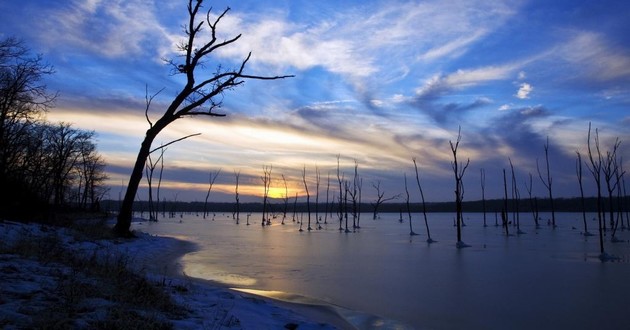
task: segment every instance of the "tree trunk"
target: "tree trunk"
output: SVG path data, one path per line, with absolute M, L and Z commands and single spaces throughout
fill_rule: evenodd
M 126 192 L 117 218 L 117 222 L 113 229 L 115 233 L 120 236 L 131 236 L 130 228 L 133 210 L 133 205 L 143 174 L 144 167 L 151 150 L 151 146 L 154 139 L 160 131 L 154 127 L 148 130 L 139 150 L 135 164 L 128 183 Z

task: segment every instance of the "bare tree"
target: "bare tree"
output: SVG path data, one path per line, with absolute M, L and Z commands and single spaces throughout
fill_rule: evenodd
M 579 185 L 580 191 L 580 197 L 582 212 L 584 230 L 583 235 L 586 236 L 593 236 L 588 230 L 586 215 L 585 199 L 583 186 L 582 163 L 581 155 L 579 151 L 576 151 L 577 156 L 576 165 L 576 173 Z
M 615 236 L 614 208 L 613 192 L 615 191 L 617 186 L 619 182 L 616 181 L 618 168 L 617 163 L 617 151 L 619 146 L 621 142 L 617 139 L 616 139 L 611 150 L 606 151 L 606 155 L 603 159 L 602 173 L 604 174 L 604 179 L 606 184 L 606 188 L 608 193 L 608 200 L 609 222 L 610 226 L 613 231 L 612 237 L 613 241 L 617 240 Z
M 348 180 L 344 180 L 344 189 L 345 187 L 344 196 L 343 205 L 345 221 L 345 228 L 344 233 L 349 233 L 350 232 L 348 224 L 348 194 L 350 189 Z
M 262 219 L 261 224 L 263 227 L 270 222 L 267 215 L 267 206 L 268 198 L 271 182 L 271 177 L 272 167 L 270 164 L 269 166 L 265 165 L 263 168 L 263 175 L 261 179 L 263 183 L 263 204 Z
M 57 95 L 48 93 L 47 88 L 43 81 L 45 77 L 54 73 L 53 68 L 44 62 L 41 55 L 31 55 L 30 51 L 21 40 L 11 37 L 0 40 L 0 179 L 10 176 L 15 165 L 19 164 L 21 154 L 19 146 L 23 144 L 25 135 L 29 134 L 29 128 L 31 124 L 39 119 L 53 105 Z
M 543 178 L 540 168 L 538 164 L 538 159 L 536 163 L 537 165 L 537 169 L 539 177 L 543 184 L 547 189 L 549 197 L 550 202 L 551 212 L 552 227 L 554 228 L 556 227 L 554 203 L 552 191 L 552 180 L 550 172 L 549 161 L 549 153 L 548 155 L 549 147 L 549 141 L 548 136 L 546 142 L 544 146 L 546 165 L 546 178 Z
M 207 209 L 208 200 L 213 186 L 217 178 L 221 171 L 221 169 L 220 169 L 215 172 L 210 172 L 209 177 L 209 184 L 206 196 L 205 197 L 203 213 L 203 219 L 206 219 Z
M 540 228 L 538 220 L 539 216 L 537 198 L 532 196 L 533 184 L 533 177 L 531 173 L 529 173 L 529 185 L 525 181 L 525 186 L 528 193 L 529 199 L 530 208 L 532 212 L 533 220 L 534 218 L 535 227 Z
M 240 171 L 234 171 L 235 179 L 235 216 L 234 216 L 237 225 L 239 224 L 240 212 L 240 206 L 239 193 L 238 189 L 239 187 L 239 183 Z M 249 225 L 249 215 L 247 218 L 247 225 Z
M 406 206 L 408 215 L 410 231 L 410 235 L 412 236 L 419 235 L 413 231 L 412 224 L 412 218 L 410 204 L 410 196 L 407 183 L 406 173 L 404 173 L 404 184 L 406 196 Z
M 338 153 L 337 158 L 337 179 L 339 187 L 339 210 L 338 208 L 339 216 L 339 230 L 341 231 L 343 230 L 342 226 L 343 220 L 343 214 L 344 205 L 343 201 L 344 191 L 342 185 L 344 180 L 343 176 L 340 171 L 340 156 Z
M 424 220 L 427 233 L 427 243 L 432 243 L 436 242 L 431 237 L 428 222 L 427 216 L 426 205 L 424 196 L 419 177 L 418 169 L 417 165 L 416 160 L 415 158 L 412 158 L 414 165 L 414 166 L 416 177 L 417 184 L 420 192 L 422 203 Z
M 329 211 L 329 202 L 330 184 L 330 172 L 328 172 L 327 175 L 327 181 L 326 196 L 325 211 L 324 220 L 324 224 L 327 224 L 327 220 Z
M 134 200 L 142 175 L 144 165 L 151 150 L 151 146 L 154 140 L 161 131 L 169 125 L 180 118 L 193 116 L 208 116 L 212 117 L 225 115 L 214 111 L 221 107 L 224 93 L 243 84 L 247 79 L 268 80 L 282 79 L 292 76 L 268 76 L 250 75 L 243 72 L 251 56 L 251 52 L 236 69 L 227 69 L 219 65 L 213 73 L 208 73 L 206 68 L 207 60 L 213 53 L 237 41 L 241 36 L 240 34 L 232 38 L 221 41 L 217 39 L 217 28 L 220 22 L 230 9 L 229 7 L 215 18 L 211 19 L 211 9 L 206 12 L 205 20 L 197 17 L 202 6 L 204 0 L 189 0 L 187 8 L 189 20 L 184 29 L 186 40 L 177 46 L 184 60 L 180 62 L 173 60 L 166 61 L 172 66 L 174 74 L 181 74 L 185 76 L 186 83 L 157 121 L 153 122 L 145 111 L 149 127 L 139 150 L 135 164 L 131 174 L 114 230 L 119 235 L 128 236 Z M 199 36 L 205 27 L 209 30 L 209 37 Z
M 297 204 L 298 194 L 296 191 L 294 199 L 293 208 L 292 222 L 295 222 L 296 220 Z
M 606 181 L 606 186 L 608 193 L 610 224 L 612 229 L 611 242 L 624 242 L 616 237 L 616 233 L 619 222 L 614 220 L 614 201 L 613 194 L 618 187 L 620 182 L 620 177 L 625 173 L 620 173 L 619 168 L 617 153 L 618 148 L 621 142 L 617 139 L 616 140 L 611 151 L 607 151 L 606 156 L 602 170 Z
M 486 210 L 485 191 L 485 171 L 482 167 L 480 170 L 481 194 L 482 192 L 482 203 L 483 221 L 484 227 L 487 227 L 486 216 Z
M 461 139 L 461 126 L 458 130 L 458 135 L 455 143 L 449 140 L 450 147 L 453 155 L 454 160 L 451 163 L 455 178 L 456 214 L 457 236 L 457 247 L 459 248 L 468 247 L 461 239 L 461 228 L 463 220 L 462 207 L 462 203 L 464 192 L 463 182 L 462 179 L 465 172 L 470 162 L 469 158 L 465 164 L 458 163 L 457 156 L 457 150 L 459 146 Z
M 357 228 L 356 219 L 357 221 L 357 214 L 358 186 L 359 182 L 358 169 L 358 162 L 355 158 L 354 163 L 355 163 L 354 170 L 354 174 L 352 184 L 352 190 L 348 192 L 350 194 L 352 201 L 353 226 L 353 229 Z
M 319 169 L 316 165 L 315 171 L 316 179 L 316 183 L 315 204 L 315 217 L 316 221 L 317 229 L 322 229 L 319 219 L 319 194 L 320 188 L 321 174 Z
M 281 224 L 284 225 L 287 214 L 289 197 L 288 194 L 288 187 L 286 179 L 284 175 L 284 174 L 281 175 L 285 189 L 285 192 L 283 196 L 284 207 L 283 208 L 283 216 Z
M 506 236 L 509 236 L 509 230 L 508 215 L 507 217 L 508 211 L 508 195 L 506 173 L 505 169 L 503 169 L 504 194 L 504 206 L 501 212 L 502 222 L 504 228 L 506 233 Z
M 358 182 L 357 183 L 358 196 L 357 211 L 357 222 L 356 227 L 357 229 L 361 228 L 360 226 L 361 212 L 362 194 L 363 178 L 359 178 Z
M 596 199 L 598 218 L 598 232 L 600 252 L 600 260 L 607 260 L 610 256 L 605 251 L 603 241 L 604 222 L 602 206 L 601 185 L 601 180 L 602 166 L 603 162 L 601 152 L 599 140 L 598 130 L 595 128 L 594 144 L 596 155 L 593 152 L 593 147 L 591 144 L 591 122 L 589 126 L 587 139 L 588 153 L 590 163 L 590 167 L 587 163 L 587 167 L 593 176 L 597 190 L 597 201 Z
M 391 196 L 389 197 L 385 197 L 385 191 L 381 191 L 381 182 L 382 181 L 378 180 L 374 183 L 372 183 L 372 187 L 376 190 L 376 200 L 372 203 L 371 204 L 373 208 L 373 220 L 376 220 L 378 215 L 378 208 L 384 203 L 388 201 L 394 200 L 401 196 L 399 195 L 401 194 Z
M 310 194 L 308 188 L 308 186 L 306 180 L 306 169 L 304 165 L 302 179 L 303 179 L 303 183 L 304 185 L 307 198 L 307 203 L 306 201 L 307 206 L 308 218 L 308 223 L 307 230 L 310 231 L 312 230 L 311 223 L 310 201 Z
M 622 229 L 629 228 L 630 226 L 629 208 L 627 207 L 624 208 L 624 205 L 627 205 L 627 194 L 625 182 L 625 172 L 623 168 L 623 159 L 620 159 L 619 170 L 619 177 L 619 191 L 618 195 L 619 199 L 619 214 L 621 219 L 622 225 Z M 626 223 L 624 226 L 623 218 L 625 213 Z
M 519 208 L 520 198 L 520 194 L 518 189 L 517 184 L 514 168 L 512 163 L 511 158 L 508 158 L 511 170 L 512 182 L 512 196 L 514 208 L 514 215 L 513 220 L 515 221 L 517 229 L 517 234 L 522 234 L 526 233 L 520 229 L 520 215 Z
M 149 219 L 151 221 L 157 221 L 158 215 L 158 207 L 155 206 L 153 198 L 153 174 L 158 163 L 160 163 L 162 166 L 160 173 L 162 173 L 163 169 L 163 165 L 164 153 L 167 148 L 161 148 L 159 157 L 155 162 L 152 160 L 151 155 L 148 156 L 147 163 L 145 169 L 145 176 L 147 181 L 148 189 L 148 197 Z M 157 199 L 159 206 L 159 196 Z M 160 176 L 160 182 L 161 180 L 161 175 Z M 159 192 L 159 186 L 158 189 Z

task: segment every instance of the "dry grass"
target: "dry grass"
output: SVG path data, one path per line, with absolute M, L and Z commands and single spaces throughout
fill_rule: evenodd
M 51 230 L 47 235 L 35 237 L 26 233 L 21 234 L 15 242 L 0 244 L 0 255 L 17 255 L 23 258 L 38 261 L 48 273 L 43 275 L 54 283 L 38 294 L 37 304 L 33 303 L 30 298 L 24 300 L 26 305 L 21 307 L 24 315 L 30 315 L 30 324 L 12 324 L 17 327 L 56 329 L 81 328 L 100 329 L 172 329 L 169 319 L 177 319 L 186 315 L 186 309 L 176 304 L 171 297 L 160 284 L 151 282 L 144 276 L 130 269 L 132 260 L 126 254 L 95 250 L 90 253 L 69 250 L 55 230 Z M 83 230 L 73 230 L 73 236 L 80 240 L 101 239 L 109 237 L 111 231 L 102 220 L 94 226 L 78 225 Z M 11 320 L 0 320 L 0 327 L 11 324 Z

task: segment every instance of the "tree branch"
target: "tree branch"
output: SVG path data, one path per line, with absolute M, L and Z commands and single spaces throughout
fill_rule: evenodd
M 166 144 L 156 148 L 150 151 L 150 153 L 152 153 L 156 151 L 164 148 L 170 145 L 188 138 L 196 136 L 201 135 L 201 133 L 195 133 L 172 141 Z

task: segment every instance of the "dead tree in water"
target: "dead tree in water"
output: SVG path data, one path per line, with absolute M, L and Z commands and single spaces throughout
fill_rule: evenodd
M 512 196 L 514 208 L 513 209 L 513 220 L 515 222 L 517 229 L 517 234 L 521 234 L 525 233 L 520 229 L 520 215 L 519 211 L 520 195 L 517 185 L 515 173 L 513 165 L 510 158 L 508 158 L 511 170 L 512 184 Z
M 485 171 L 482 167 L 480 170 L 481 192 L 482 194 L 482 203 L 483 221 L 484 227 L 487 227 L 486 216 L 486 210 L 485 191 Z
M 400 195 L 400 194 L 385 198 L 385 192 L 380 189 L 381 181 L 377 179 L 376 183 L 372 183 L 372 187 L 376 190 L 376 200 L 372 203 L 371 204 L 373 208 L 373 220 L 376 220 L 378 215 L 378 208 L 384 203 L 391 200 L 397 199 Z
M 234 171 L 235 179 L 235 202 L 236 200 L 235 207 L 235 213 L 234 217 L 237 225 L 239 224 L 240 212 L 240 204 L 238 188 L 239 186 L 239 181 L 240 171 Z M 247 225 L 249 225 L 249 215 L 247 218 Z
M 538 165 L 538 159 L 536 162 L 538 174 L 540 179 L 545 187 L 547 188 L 550 202 L 552 227 L 554 228 L 556 227 L 555 214 L 554 202 L 552 192 L 552 179 L 550 174 L 549 157 L 549 141 L 548 136 L 546 142 L 544 146 L 546 165 L 546 178 L 543 178 L 542 174 Z
M 310 201 L 310 196 L 307 183 L 306 180 L 306 169 L 304 165 L 302 179 L 303 179 L 303 183 L 304 185 L 307 198 L 307 203 L 306 201 L 307 206 L 308 218 L 308 225 L 307 230 L 310 231 L 312 230 L 311 223 Z
M 337 179 L 339 187 L 339 205 L 338 209 L 339 219 L 339 230 L 341 231 L 343 230 L 342 226 L 343 222 L 343 211 L 344 205 L 343 200 L 344 192 L 342 184 L 343 184 L 343 177 L 340 172 L 340 156 L 338 153 L 337 158 Z
M 619 176 L 618 180 L 620 183 L 618 186 L 618 215 L 621 221 L 622 226 L 622 230 L 630 227 L 630 220 L 628 212 L 629 208 L 627 207 L 624 208 L 624 202 L 627 198 L 627 194 L 625 182 L 625 172 L 623 168 L 623 159 L 620 159 L 619 170 Z M 624 226 L 624 212 L 626 217 L 626 223 Z
M 212 172 L 209 175 L 209 185 L 205 199 L 203 213 L 203 219 L 206 219 L 207 209 L 208 200 L 213 186 L 216 179 L 222 170 L 220 168 L 216 173 Z
M 428 222 L 427 216 L 426 205 L 424 196 L 419 177 L 418 169 L 417 165 L 416 160 L 415 158 L 411 158 L 414 164 L 415 171 L 417 184 L 420 192 L 422 203 L 424 220 L 427 233 L 427 243 L 431 243 L 435 242 L 431 237 Z
M 583 186 L 582 163 L 581 155 L 579 151 L 576 151 L 577 156 L 576 165 L 576 175 L 578 180 L 580 191 L 580 196 L 582 212 L 584 230 L 583 235 L 586 236 L 593 236 L 588 230 L 586 215 L 585 199 Z
M 322 229 L 319 219 L 319 193 L 320 189 L 321 174 L 319 169 L 316 165 L 315 173 L 316 171 L 316 184 L 315 205 L 315 217 L 316 221 L 317 229 Z
M 361 209 L 362 197 L 362 192 L 363 178 L 359 178 L 357 186 L 358 190 L 358 194 L 357 213 L 357 223 L 356 228 L 360 228 Z
M 283 212 L 283 216 L 281 224 L 284 225 L 287 214 L 288 204 L 289 199 L 288 192 L 288 188 L 285 176 L 284 177 L 284 174 L 281 175 L 285 189 L 285 192 L 283 196 L 283 205 L 284 203 Z
M 357 229 L 357 205 L 359 184 L 358 169 L 358 163 L 356 159 L 355 158 L 354 175 L 352 185 L 352 190 L 347 193 L 349 193 L 352 200 L 352 205 L 353 225 L 353 229 Z
M 172 66 L 172 73 L 184 75 L 185 84 L 156 121 L 152 121 L 147 110 L 145 116 L 149 125 L 137 155 L 136 159 L 119 212 L 114 230 L 119 236 L 131 236 L 130 229 L 134 201 L 143 175 L 143 168 L 150 153 L 153 142 L 160 132 L 178 119 L 186 117 L 205 116 L 214 117 L 226 115 L 215 112 L 222 106 L 222 99 L 227 91 L 231 90 L 241 85 L 247 80 L 271 80 L 287 78 L 292 76 L 266 76 L 250 75 L 245 73 L 245 68 L 251 57 L 251 52 L 235 69 L 227 69 L 219 64 L 216 70 L 208 69 L 208 64 L 212 63 L 210 57 L 238 40 L 241 34 L 229 39 L 217 40 L 217 27 L 230 8 L 226 9 L 211 21 L 210 9 L 205 16 L 206 20 L 198 20 L 198 15 L 204 0 L 189 0 L 187 5 L 188 23 L 184 26 L 185 40 L 176 45 L 181 55 L 182 63 L 172 59 L 166 62 Z M 205 30 L 209 32 L 209 36 L 204 38 L 198 34 Z
M 596 128 L 595 131 L 594 142 L 597 155 L 593 154 L 591 142 L 591 122 L 589 126 L 587 139 L 588 153 L 590 163 L 590 167 L 587 163 L 587 167 L 593 176 L 597 190 L 597 203 L 598 223 L 598 231 L 600 251 L 600 259 L 605 260 L 610 257 L 605 253 L 603 241 L 603 232 L 605 229 L 605 222 L 603 218 L 601 187 L 601 181 L 602 165 L 603 163 L 599 140 L 598 131 Z
M 296 191 L 293 205 L 293 209 L 292 222 L 296 222 L 296 220 L 297 206 L 298 194 Z
M 406 197 L 406 206 L 409 220 L 410 234 L 411 236 L 418 235 L 418 234 L 413 231 L 412 224 L 412 218 L 410 204 L 410 196 L 407 183 L 406 173 L 404 173 L 404 182 Z
M 327 181 L 326 196 L 325 209 L 324 220 L 324 224 L 327 224 L 327 220 L 329 211 L 329 202 L 330 184 L 330 172 L 328 172 L 327 175 Z
M 457 235 L 457 248 L 468 247 L 461 239 L 461 228 L 463 220 L 462 207 L 462 203 L 464 192 L 463 182 L 462 179 L 465 172 L 470 162 L 469 158 L 465 164 L 459 164 L 457 158 L 457 151 L 459 144 L 461 140 L 461 127 L 459 127 L 458 134 L 457 138 L 455 143 L 449 141 L 450 146 L 454 159 L 451 163 L 455 178 L 455 191 L 456 213 Z
M 539 214 L 538 207 L 537 198 L 532 196 L 533 181 L 533 177 L 531 173 L 529 173 L 529 185 L 525 181 L 525 186 L 529 196 L 529 201 L 531 210 L 536 228 L 539 228 L 539 221 L 538 223 Z
M 619 182 L 617 179 L 618 166 L 617 163 L 617 151 L 619 146 L 621 142 L 617 138 L 613 145 L 612 150 L 606 151 L 606 156 L 603 160 L 602 172 L 604 175 L 604 179 L 606 183 L 606 187 L 608 194 L 609 223 L 611 228 L 613 231 L 611 240 L 614 242 L 618 240 L 615 236 L 616 232 L 616 228 L 614 218 L 614 204 L 613 193 L 616 189 Z
M 503 226 L 505 230 L 506 236 L 509 236 L 509 226 L 507 214 L 508 214 L 508 198 L 507 185 L 506 172 L 504 168 L 503 170 L 504 194 L 504 206 L 501 212 L 502 222 Z
M 267 217 L 267 204 L 270 187 L 271 181 L 271 175 L 272 167 L 270 164 L 269 166 L 265 165 L 263 168 L 263 175 L 261 178 L 264 186 L 263 195 L 263 204 L 262 219 L 261 224 L 263 227 L 268 224 L 270 224 L 270 220 Z
M 344 181 L 345 192 L 344 193 L 344 198 L 343 202 L 344 206 L 345 228 L 345 233 L 349 233 L 350 232 L 348 224 L 348 194 L 349 190 L 350 190 L 348 181 Z
M 149 218 L 150 221 L 157 221 L 158 217 L 159 201 L 159 194 L 162 177 L 163 169 L 163 163 L 165 148 L 160 148 L 160 155 L 155 162 L 152 159 L 150 154 L 147 159 L 147 163 L 145 167 L 145 174 L 148 186 L 148 196 Z M 153 194 L 153 188 L 152 184 L 154 171 L 158 162 L 161 166 L 158 184 L 157 191 L 157 206 L 154 205 Z

